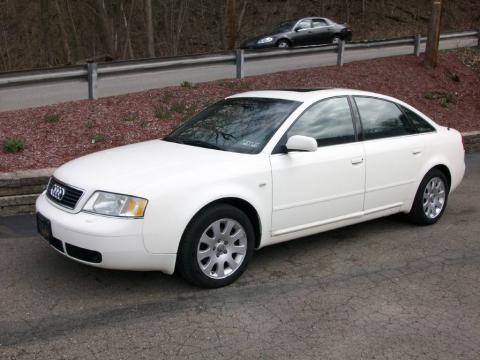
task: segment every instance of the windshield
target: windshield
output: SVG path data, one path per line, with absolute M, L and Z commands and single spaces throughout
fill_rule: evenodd
M 281 23 L 274 28 L 272 32 L 275 33 L 281 33 L 291 31 L 293 27 L 296 23 L 296 21 L 289 21 Z
M 244 153 L 259 153 L 284 121 L 300 104 L 299 102 L 279 99 L 259 98 L 234 98 L 221 101 L 209 107 L 186 122 L 163 140 L 201 147 Z

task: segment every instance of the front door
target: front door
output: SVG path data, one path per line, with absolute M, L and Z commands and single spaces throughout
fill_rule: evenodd
M 317 152 L 290 152 L 286 154 L 271 154 L 273 186 L 272 241 L 278 236 L 294 238 L 297 232 L 319 229 L 323 226 L 362 215 L 365 185 L 365 158 L 363 144 L 357 141 L 352 120 L 351 109 L 347 97 L 336 97 L 320 101 L 312 106 L 301 115 L 283 138 L 284 143 L 290 136 L 297 135 L 311 136 L 317 140 L 318 148 Z
M 291 34 L 291 39 L 294 46 L 303 46 L 309 44 L 313 35 L 312 28 L 311 29 L 312 24 L 311 20 L 301 20 L 296 26 L 292 35 Z

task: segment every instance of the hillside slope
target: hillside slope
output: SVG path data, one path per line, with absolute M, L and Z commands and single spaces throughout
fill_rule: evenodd
M 152 2 L 153 38 L 153 56 L 170 56 L 212 52 L 227 49 L 226 0 L 41 0 L 32 2 L 28 0 L 0 0 L 0 71 L 6 71 L 80 63 L 90 60 L 145 58 L 152 54 L 148 49 L 145 3 Z M 237 44 L 246 38 L 266 32 L 276 24 L 287 19 L 313 15 L 326 16 L 338 22 L 346 22 L 352 27 L 355 40 L 408 36 L 426 32 L 432 0 L 262 0 L 236 0 Z M 480 28 L 480 0 L 475 0 L 445 1 L 444 22 L 443 31 L 454 31 Z

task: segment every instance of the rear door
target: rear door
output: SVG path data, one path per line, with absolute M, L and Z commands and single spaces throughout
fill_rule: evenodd
M 324 20 L 320 18 L 312 19 L 312 30 L 313 34 L 310 40 L 310 45 L 315 45 L 330 42 L 332 37 L 331 33 L 332 27 Z
M 366 214 L 398 208 L 404 204 L 415 191 L 416 182 L 422 167 L 424 144 L 421 136 L 417 135 L 410 122 L 397 104 L 393 102 L 373 97 L 354 96 L 362 124 L 366 159 L 366 186 L 364 210 Z

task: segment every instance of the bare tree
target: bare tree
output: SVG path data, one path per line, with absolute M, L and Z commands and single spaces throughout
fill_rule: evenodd
M 147 51 L 148 56 L 151 57 L 155 57 L 155 53 L 154 32 L 153 23 L 152 4 L 151 0 L 144 0 L 144 8 L 146 28 Z
M 99 28 L 100 34 L 101 39 L 107 56 L 114 58 L 115 56 L 114 44 L 112 32 L 111 23 L 106 7 L 105 0 L 95 0 L 95 6 L 97 19 L 97 23 Z
M 54 4 L 57 14 L 58 23 L 60 30 L 63 48 L 65 59 L 65 63 L 67 64 L 71 64 L 72 62 L 71 49 L 70 50 L 69 38 L 68 34 L 65 28 L 65 17 L 63 12 L 59 4 L 58 0 L 54 0 Z

